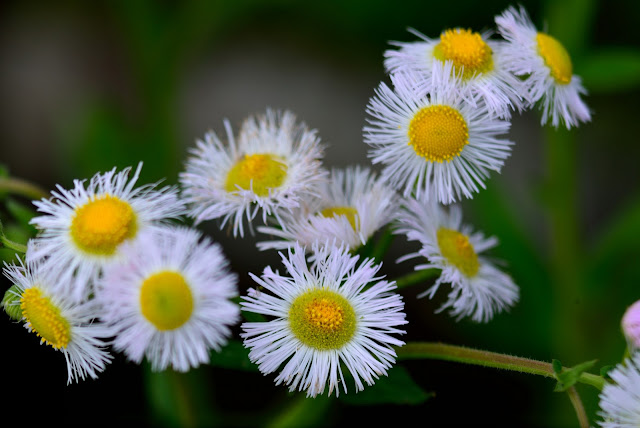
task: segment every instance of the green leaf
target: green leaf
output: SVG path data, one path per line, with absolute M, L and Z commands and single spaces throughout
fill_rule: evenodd
M 585 362 L 581 363 L 571 368 L 567 369 L 561 369 L 559 373 L 554 362 L 554 371 L 556 371 L 556 377 L 558 381 L 554 391 L 559 392 L 563 392 L 570 388 L 577 382 L 580 377 L 582 373 L 588 370 L 594 366 L 597 360 L 592 360 Z
M 210 357 L 210 364 L 213 366 L 229 369 L 233 369 L 245 371 L 258 371 L 258 366 L 250 361 L 248 356 L 249 352 L 249 349 L 244 347 L 241 341 L 237 340 L 230 340 L 228 344 L 222 348 L 220 352 L 211 352 Z
M 18 201 L 13 198 L 8 198 L 6 202 L 6 207 L 8 211 L 18 224 L 26 230 L 31 236 L 35 235 L 37 231 L 35 227 L 29 223 L 32 218 L 36 216 L 36 212 L 33 208 Z
M 555 359 L 552 362 L 552 366 L 554 371 L 556 374 L 560 374 L 562 372 L 563 368 L 563 367 L 560 361 Z
M 390 404 L 415 405 L 421 404 L 435 394 L 425 392 L 419 385 L 415 383 L 408 372 L 404 367 L 397 365 L 388 371 L 388 376 L 382 376 L 377 380 L 373 386 L 365 386 L 364 390 L 357 393 L 354 390 L 354 384 L 352 379 L 348 370 L 343 371 L 347 383 L 348 393 L 341 393 L 338 398 L 344 402 L 351 405 L 367 405 Z
M 605 50 L 598 51 L 586 56 L 580 63 L 576 65 L 577 74 L 581 76 L 585 87 L 592 93 L 601 92 L 620 92 L 636 88 L 640 86 L 640 50 L 629 48 L 608 48 Z
M 605 378 L 609 378 L 608 374 L 609 372 L 610 371 L 615 368 L 615 365 L 606 365 L 600 368 L 600 375 Z
M 330 412 L 330 407 L 333 402 L 333 398 L 324 395 L 320 395 L 314 398 L 307 398 L 302 394 L 298 394 L 297 399 L 292 399 L 288 402 L 286 407 L 277 414 L 266 426 L 268 428 L 295 428 L 303 426 L 307 428 L 318 426 L 326 426 L 327 416 Z

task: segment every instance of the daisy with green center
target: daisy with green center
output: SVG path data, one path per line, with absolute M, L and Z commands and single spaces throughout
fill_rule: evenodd
M 151 364 L 152 370 L 159 371 L 171 366 L 174 370 L 184 372 L 203 363 L 208 363 L 210 349 L 219 351 L 231 333 L 230 329 L 239 319 L 239 307 L 229 299 L 237 296 L 237 276 L 229 271 L 227 261 L 219 246 L 196 230 L 180 227 L 168 227 L 145 232 L 136 241 L 123 246 L 124 262 L 106 267 L 97 287 L 97 299 L 105 309 L 103 320 L 113 327 L 116 333 L 113 345 L 116 350 L 123 351 L 130 360 L 140 364 L 144 356 Z
M 397 208 L 398 199 L 394 190 L 381 180 L 369 169 L 356 166 L 343 169 L 333 169 L 329 180 L 321 183 L 318 192 L 320 196 L 311 200 L 292 213 L 283 213 L 281 217 L 282 227 L 258 227 L 258 231 L 282 239 L 258 242 L 257 246 L 260 250 L 273 249 L 286 249 L 292 247 L 296 241 L 308 249 L 317 240 L 335 240 L 348 246 L 352 251 L 365 244 L 372 235 L 391 221 Z
M 630 357 L 610 371 L 606 374 L 612 379 L 612 382 L 606 382 L 599 396 L 600 400 L 600 410 L 599 415 L 604 419 L 597 423 L 604 428 L 637 428 L 640 424 L 640 353 L 636 352 Z
M 382 179 L 397 189 L 403 189 L 404 196 L 425 194 L 442 203 L 454 202 L 462 197 L 471 198 L 473 192 L 485 187 L 484 181 L 489 177 L 489 171 L 500 171 L 505 159 L 510 155 L 512 142 L 498 137 L 509 130 L 510 123 L 493 117 L 482 103 L 475 107 L 466 102 L 455 88 L 458 79 L 450 75 L 451 64 L 447 64 L 442 74 L 438 76 L 440 83 L 429 96 L 420 97 L 415 93 L 411 79 L 404 75 L 392 75 L 393 90 L 382 82 L 365 110 L 372 117 L 367 119 L 370 125 L 364 127 L 364 139 L 372 148 L 368 154 L 374 164 L 383 164 Z
M 275 380 L 277 385 L 283 383 L 289 386 L 290 391 L 305 391 L 309 398 L 323 393 L 328 382 L 328 394 L 339 394 L 339 383 L 348 392 L 342 369 L 347 368 L 354 378 L 356 392 L 364 388 L 363 381 L 370 386 L 394 364 L 396 355 L 392 347 L 405 344 L 392 336 L 405 333 L 397 327 L 406 324 L 401 296 L 391 291 L 396 288 L 393 282 L 381 281 L 377 274 L 381 265 L 375 265 L 372 259 L 367 259 L 358 265 L 358 257 L 350 255 L 346 246 L 323 245 L 315 244 L 312 249 L 314 263 L 308 266 L 304 248 L 297 244 L 281 257 L 289 276 L 284 276 L 267 266 L 261 278 L 251 274 L 260 289 L 250 289 L 241 304 L 246 311 L 274 317 L 268 322 L 249 322 L 242 324 L 244 344 L 250 349 L 249 359 L 259 365 L 260 372 L 267 374 L 282 368 Z
M 244 236 L 243 217 L 250 223 L 261 209 L 264 223 L 269 215 L 278 216 L 281 210 L 290 210 L 299 206 L 301 200 L 309 196 L 318 182 L 326 177 L 326 172 L 321 167 L 321 160 L 324 150 L 315 131 L 309 131 L 304 123 L 297 123 L 294 115 L 290 111 L 278 112 L 268 109 L 265 115 L 258 117 L 251 116 L 243 123 L 237 143 L 228 120 L 224 122 L 228 144 L 223 143 L 214 132 L 207 133 L 204 141 L 198 140 L 184 171 L 180 176 L 184 198 L 191 208 L 190 214 L 197 224 L 206 220 L 222 218 L 221 228 L 231 220 L 234 235 Z
M 408 241 L 418 241 L 423 247 L 416 253 L 412 253 L 400 258 L 398 262 L 415 258 L 426 258 L 428 263 L 415 266 L 415 270 L 432 269 L 441 270 L 441 274 L 432 287 L 420 294 L 419 298 L 426 296 L 433 298 L 442 283 L 450 283 L 452 288 L 445 303 L 439 308 L 438 312 L 449 309 L 450 315 L 459 319 L 469 317 L 476 322 L 487 322 L 496 314 L 514 305 L 519 297 L 519 290 L 510 277 L 498 269 L 486 258 L 481 253 L 497 245 L 497 238 L 485 238 L 482 233 L 472 231 L 471 227 L 462 224 L 462 212 L 458 205 L 450 206 L 448 211 L 441 205 L 422 199 L 407 199 L 398 217 L 398 227 L 395 233 L 406 234 Z
M 526 92 L 520 80 L 510 72 L 502 53 L 506 46 L 506 42 L 489 40 L 490 33 L 481 34 L 468 29 L 455 28 L 442 31 L 439 39 L 432 39 L 414 30 L 409 30 L 424 41 L 406 43 L 392 42 L 399 49 L 385 51 L 385 68 L 389 74 L 402 73 L 409 73 L 415 76 L 417 92 L 422 95 L 432 92 L 433 87 L 438 84 L 437 74 L 442 73 L 446 63 L 450 63 L 453 68 L 447 68 L 447 72 L 456 74 L 460 77 L 455 88 L 473 106 L 479 98 L 491 113 L 505 119 L 511 118 L 511 109 L 521 111 L 525 104 Z
M 26 266 L 20 260 L 20 265 L 6 265 L 2 272 L 16 287 L 9 292 L 14 293 L 13 304 L 19 305 L 25 327 L 40 338 L 40 343 L 50 346 L 64 355 L 68 371 L 67 383 L 76 382 L 87 377 L 97 378 L 111 360 L 111 356 L 106 350 L 106 339 L 112 337 L 112 330 L 96 320 L 102 309 L 93 301 L 78 302 L 70 298 L 57 287 L 52 286 L 56 280 L 50 271 L 43 271 L 40 263 L 28 260 Z
M 582 85 L 580 77 L 573 74 L 573 65 L 568 52 L 558 40 L 543 32 L 538 32 L 523 7 L 518 8 L 510 7 L 495 19 L 499 32 L 508 43 L 503 54 L 509 70 L 518 76 L 523 76 L 531 103 L 540 103 L 542 114 L 541 122 L 544 126 L 550 119 L 552 126 L 557 127 L 562 121 L 568 129 L 582 122 L 588 122 L 591 118 L 590 111 L 579 95 L 586 95 L 586 91 Z
M 119 248 L 122 244 L 135 238 L 141 232 L 171 218 L 176 218 L 184 212 L 184 204 L 178 198 L 177 188 L 165 187 L 156 190 L 156 184 L 149 184 L 134 188 L 142 167 L 140 162 L 133 176 L 129 179 L 130 167 L 117 173 L 115 168 L 108 172 L 93 176 L 86 187 L 84 180 L 75 180 L 73 189 L 67 190 L 58 185 L 57 190 L 52 192 L 53 198 L 33 202 L 42 216 L 34 217 L 30 222 L 40 231 L 31 251 L 26 254 L 29 259 L 42 260 L 44 268 L 60 273 L 60 280 L 54 283 L 54 287 L 78 301 L 85 299 L 89 296 L 102 268 L 120 258 Z

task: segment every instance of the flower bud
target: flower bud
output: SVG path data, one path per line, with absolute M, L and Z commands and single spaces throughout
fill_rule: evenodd
M 627 308 L 627 309 L 622 319 L 622 329 L 628 345 L 629 351 L 632 352 L 640 349 L 640 299 Z

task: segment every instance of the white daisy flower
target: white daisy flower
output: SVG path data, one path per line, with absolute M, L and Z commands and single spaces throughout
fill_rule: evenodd
M 619 364 L 612 370 L 608 372 L 608 376 L 613 380 L 613 383 L 606 382 L 599 396 L 600 400 L 600 410 L 599 414 L 604 420 L 597 423 L 604 428 L 635 428 L 640 426 L 640 353 L 635 353 L 631 357 L 626 359 L 623 363 Z
M 261 372 L 265 374 L 272 373 L 283 365 L 282 370 L 275 380 L 276 384 L 286 383 L 291 391 L 306 391 L 308 398 L 324 393 L 327 382 L 329 395 L 334 391 L 339 394 L 338 384 L 342 383 L 345 393 L 347 389 L 343 374 L 343 365 L 354 376 L 356 392 L 364 389 L 363 381 L 371 385 L 394 364 L 396 355 L 392 347 L 404 345 L 391 334 L 404 334 L 397 327 L 406 323 L 401 296 L 390 291 L 396 288 L 394 282 L 380 281 L 377 275 L 380 265 L 374 265 L 373 259 L 367 259 L 357 266 L 358 257 L 349 255 L 347 246 L 314 245 L 315 262 L 308 267 L 304 248 L 296 244 L 294 248 L 281 256 L 289 276 L 283 276 L 267 267 L 261 277 L 251 275 L 260 287 L 250 290 L 241 305 L 247 311 L 274 317 L 269 322 L 247 322 L 242 325 L 245 346 L 251 349 L 249 359 L 258 364 Z
M 230 327 L 239 320 L 239 307 L 229 300 L 237 295 L 237 276 L 228 270 L 228 263 L 219 246 L 206 237 L 200 240 L 201 235 L 197 230 L 180 227 L 166 228 L 145 232 L 135 241 L 122 246 L 123 262 L 106 267 L 97 287 L 97 298 L 105 309 L 103 320 L 113 326 L 116 333 L 114 348 L 125 353 L 130 360 L 139 364 L 144 356 L 150 363 L 153 371 L 165 370 L 169 365 L 175 370 L 183 372 L 209 361 L 209 349 L 220 350 L 230 334 Z
M 2 272 L 17 287 L 10 292 L 15 294 L 14 304 L 19 304 L 25 327 L 39 337 L 42 344 L 50 345 L 54 349 L 63 353 L 66 361 L 68 375 L 67 384 L 80 379 L 84 380 L 87 376 L 95 379 L 111 360 L 111 355 L 105 350 L 106 344 L 104 340 L 112 336 L 112 330 L 96 320 L 102 309 L 93 301 L 78 302 L 70 298 L 57 287 L 53 286 L 57 281 L 50 271 L 43 271 L 39 262 L 27 261 L 26 267 L 20 259 L 20 265 L 6 265 Z
M 259 231 L 282 239 L 258 242 L 259 250 L 274 249 L 286 249 L 292 247 L 295 242 L 310 249 L 314 242 L 329 240 L 346 244 L 352 251 L 365 244 L 372 235 L 391 221 L 397 208 L 398 198 L 394 190 L 381 180 L 368 168 L 356 166 L 343 169 L 333 169 L 329 180 L 320 184 L 319 196 L 291 213 L 283 213 L 281 217 L 282 227 L 257 227 Z
M 414 270 L 433 269 L 441 269 L 441 274 L 433 286 L 418 296 L 420 298 L 426 296 L 432 298 L 442 283 L 450 283 L 452 288 L 447 300 L 437 312 L 450 308 L 450 315 L 459 319 L 469 317 L 476 322 L 487 322 L 497 313 L 509 308 L 516 303 L 519 297 L 519 290 L 510 277 L 496 268 L 488 259 L 479 254 L 497 245 L 496 237 L 485 238 L 481 232 L 473 233 L 471 227 L 462 224 L 462 211 L 458 205 L 450 206 L 449 210 L 435 203 L 423 200 L 408 199 L 399 215 L 397 233 L 406 235 L 409 241 L 419 241 L 423 247 L 416 253 L 412 253 L 400 258 L 399 262 L 417 257 L 426 258 L 428 263 L 416 266 Z
M 142 231 L 170 218 L 176 218 L 184 212 L 184 203 L 178 199 L 178 188 L 170 187 L 156 188 L 156 184 L 149 184 L 134 188 L 142 167 L 140 162 L 132 178 L 128 177 L 131 167 L 117 173 L 115 168 L 103 174 L 98 173 L 91 178 L 85 189 L 85 180 L 75 180 L 73 189 L 67 190 L 58 185 L 57 190 L 52 192 L 53 198 L 33 202 L 38 211 L 46 215 L 35 217 L 30 221 L 40 231 L 31 251 L 26 254 L 28 258 L 43 261 L 43 269 L 50 269 L 61 274 L 60 280 L 53 285 L 57 292 L 68 294 L 78 301 L 86 299 L 102 268 L 120 258 L 120 244 L 135 238 Z
M 364 127 L 364 141 L 372 146 L 369 156 L 374 164 L 383 163 L 382 179 L 397 189 L 402 189 L 405 197 L 415 191 L 417 197 L 424 193 L 443 203 L 455 202 L 463 196 L 469 198 L 482 187 L 491 170 L 499 172 L 505 160 L 510 154 L 512 142 L 497 137 L 509 131 L 510 123 L 493 117 L 482 103 L 474 107 L 463 100 L 455 88 L 457 79 L 450 76 L 451 64 L 447 63 L 442 74 L 438 76 L 440 83 L 429 97 L 420 97 L 412 90 L 413 82 L 404 75 L 391 75 L 394 91 L 382 82 L 367 107 L 367 112 L 372 118 L 367 119 L 370 125 Z
M 489 39 L 490 31 L 482 34 L 466 29 L 454 28 L 443 31 L 438 39 L 432 39 L 412 29 L 409 31 L 424 41 L 406 43 L 392 42 L 399 50 L 386 50 L 385 55 L 385 68 L 389 74 L 402 73 L 410 73 L 416 77 L 417 89 L 421 97 L 431 92 L 438 79 L 434 79 L 434 73 L 441 73 L 448 61 L 454 66 L 449 71 L 461 76 L 455 88 L 468 102 L 475 106 L 476 98 L 481 100 L 487 107 L 491 114 L 507 119 L 511 116 L 511 109 L 521 111 L 526 103 L 526 92 L 519 78 L 510 72 L 502 53 L 507 43 Z
M 579 95 L 586 95 L 586 91 L 582 85 L 580 77 L 573 74 L 573 68 L 570 56 L 564 47 L 558 40 L 543 32 L 538 32 L 523 7 L 518 8 L 510 7 L 495 19 L 499 32 L 509 43 L 503 51 L 503 57 L 510 71 L 519 76 L 526 76 L 525 82 L 531 103 L 540 102 L 542 113 L 541 123 L 545 125 L 550 119 L 552 126 L 557 127 L 562 120 L 568 129 L 582 122 L 588 122 L 591 118 L 590 111 Z
M 186 165 L 186 171 L 180 174 L 180 180 L 183 187 L 183 196 L 192 208 L 190 214 L 197 224 L 205 220 L 222 218 L 221 228 L 231 219 L 233 224 L 233 234 L 243 236 L 243 215 L 250 223 L 261 208 L 264 223 L 269 215 L 278 216 L 281 209 L 290 210 L 300 205 L 301 200 L 309 196 L 317 182 L 326 178 L 326 172 L 320 167 L 324 148 L 314 130 L 309 131 L 304 123 L 297 123 L 294 114 L 288 111 L 278 112 L 268 109 L 265 115 L 258 117 L 251 116 L 243 123 L 237 143 L 228 120 L 224 121 L 228 144 L 223 143 L 214 132 L 206 133 L 204 141 L 198 140 Z

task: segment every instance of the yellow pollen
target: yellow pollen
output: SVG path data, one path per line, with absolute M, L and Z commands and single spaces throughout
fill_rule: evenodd
M 484 73 L 493 70 L 492 50 L 479 33 L 463 29 L 449 29 L 441 34 L 440 41 L 434 48 L 433 53 L 434 57 L 443 62 L 448 60 L 452 60 L 456 73 L 463 69 L 462 76 L 464 80 L 472 77 L 476 74 Z
M 570 84 L 572 77 L 572 62 L 569 54 L 562 44 L 556 39 L 544 33 L 537 33 L 536 39 L 538 44 L 538 51 L 544 60 L 545 64 L 549 67 L 552 76 L 557 83 L 563 85 Z
M 355 208 L 343 206 L 336 206 L 334 207 L 329 207 L 322 210 L 320 214 L 325 217 L 332 217 L 345 216 L 351 225 L 354 230 L 356 230 L 359 223 L 359 218 L 357 210 Z
M 181 326 L 190 319 L 193 309 L 193 299 L 190 287 L 184 278 L 180 273 L 169 271 L 162 271 L 146 278 L 143 283 L 140 292 L 140 301 L 141 311 L 145 318 L 150 322 L 159 330 L 163 331 L 176 329 Z
M 339 349 L 351 339 L 356 329 L 356 318 L 354 309 L 348 301 L 338 293 L 323 289 L 315 289 L 307 292 L 297 297 L 292 304 L 289 313 L 289 319 L 291 328 L 296 337 L 302 342 L 307 345 L 320 350 Z
M 61 314 L 59 308 L 52 303 L 49 297 L 43 295 L 40 289 L 32 287 L 24 291 L 20 300 L 22 313 L 32 331 L 36 333 L 38 337 L 41 337 L 41 342 L 51 345 L 54 349 L 65 348 L 71 340 L 71 328 L 69 323 Z
M 246 155 L 235 164 L 228 173 L 224 189 L 228 192 L 237 192 L 239 187 L 242 189 L 248 190 L 252 188 L 254 193 L 262 197 L 268 196 L 270 189 L 277 188 L 282 185 L 287 175 L 287 166 L 282 159 L 270 154 L 255 154 L 251 155 Z
M 103 255 L 111 255 L 123 241 L 134 236 L 137 229 L 136 217 L 131 206 L 126 202 L 116 197 L 107 194 L 91 200 L 75 210 L 70 229 L 71 237 L 78 247 L 89 253 Z
M 434 162 L 450 161 L 461 153 L 464 147 L 468 142 L 468 130 L 466 122 L 460 113 L 454 108 L 444 105 L 436 105 L 423 108 L 415 114 L 410 123 L 408 131 L 409 143 L 418 155 L 424 157 L 427 161 Z
M 448 262 L 458 268 L 462 273 L 468 277 L 472 277 L 476 275 L 479 269 L 479 264 L 477 255 L 467 236 L 454 230 L 444 228 L 440 228 L 437 232 L 437 239 L 441 254 L 446 258 Z

